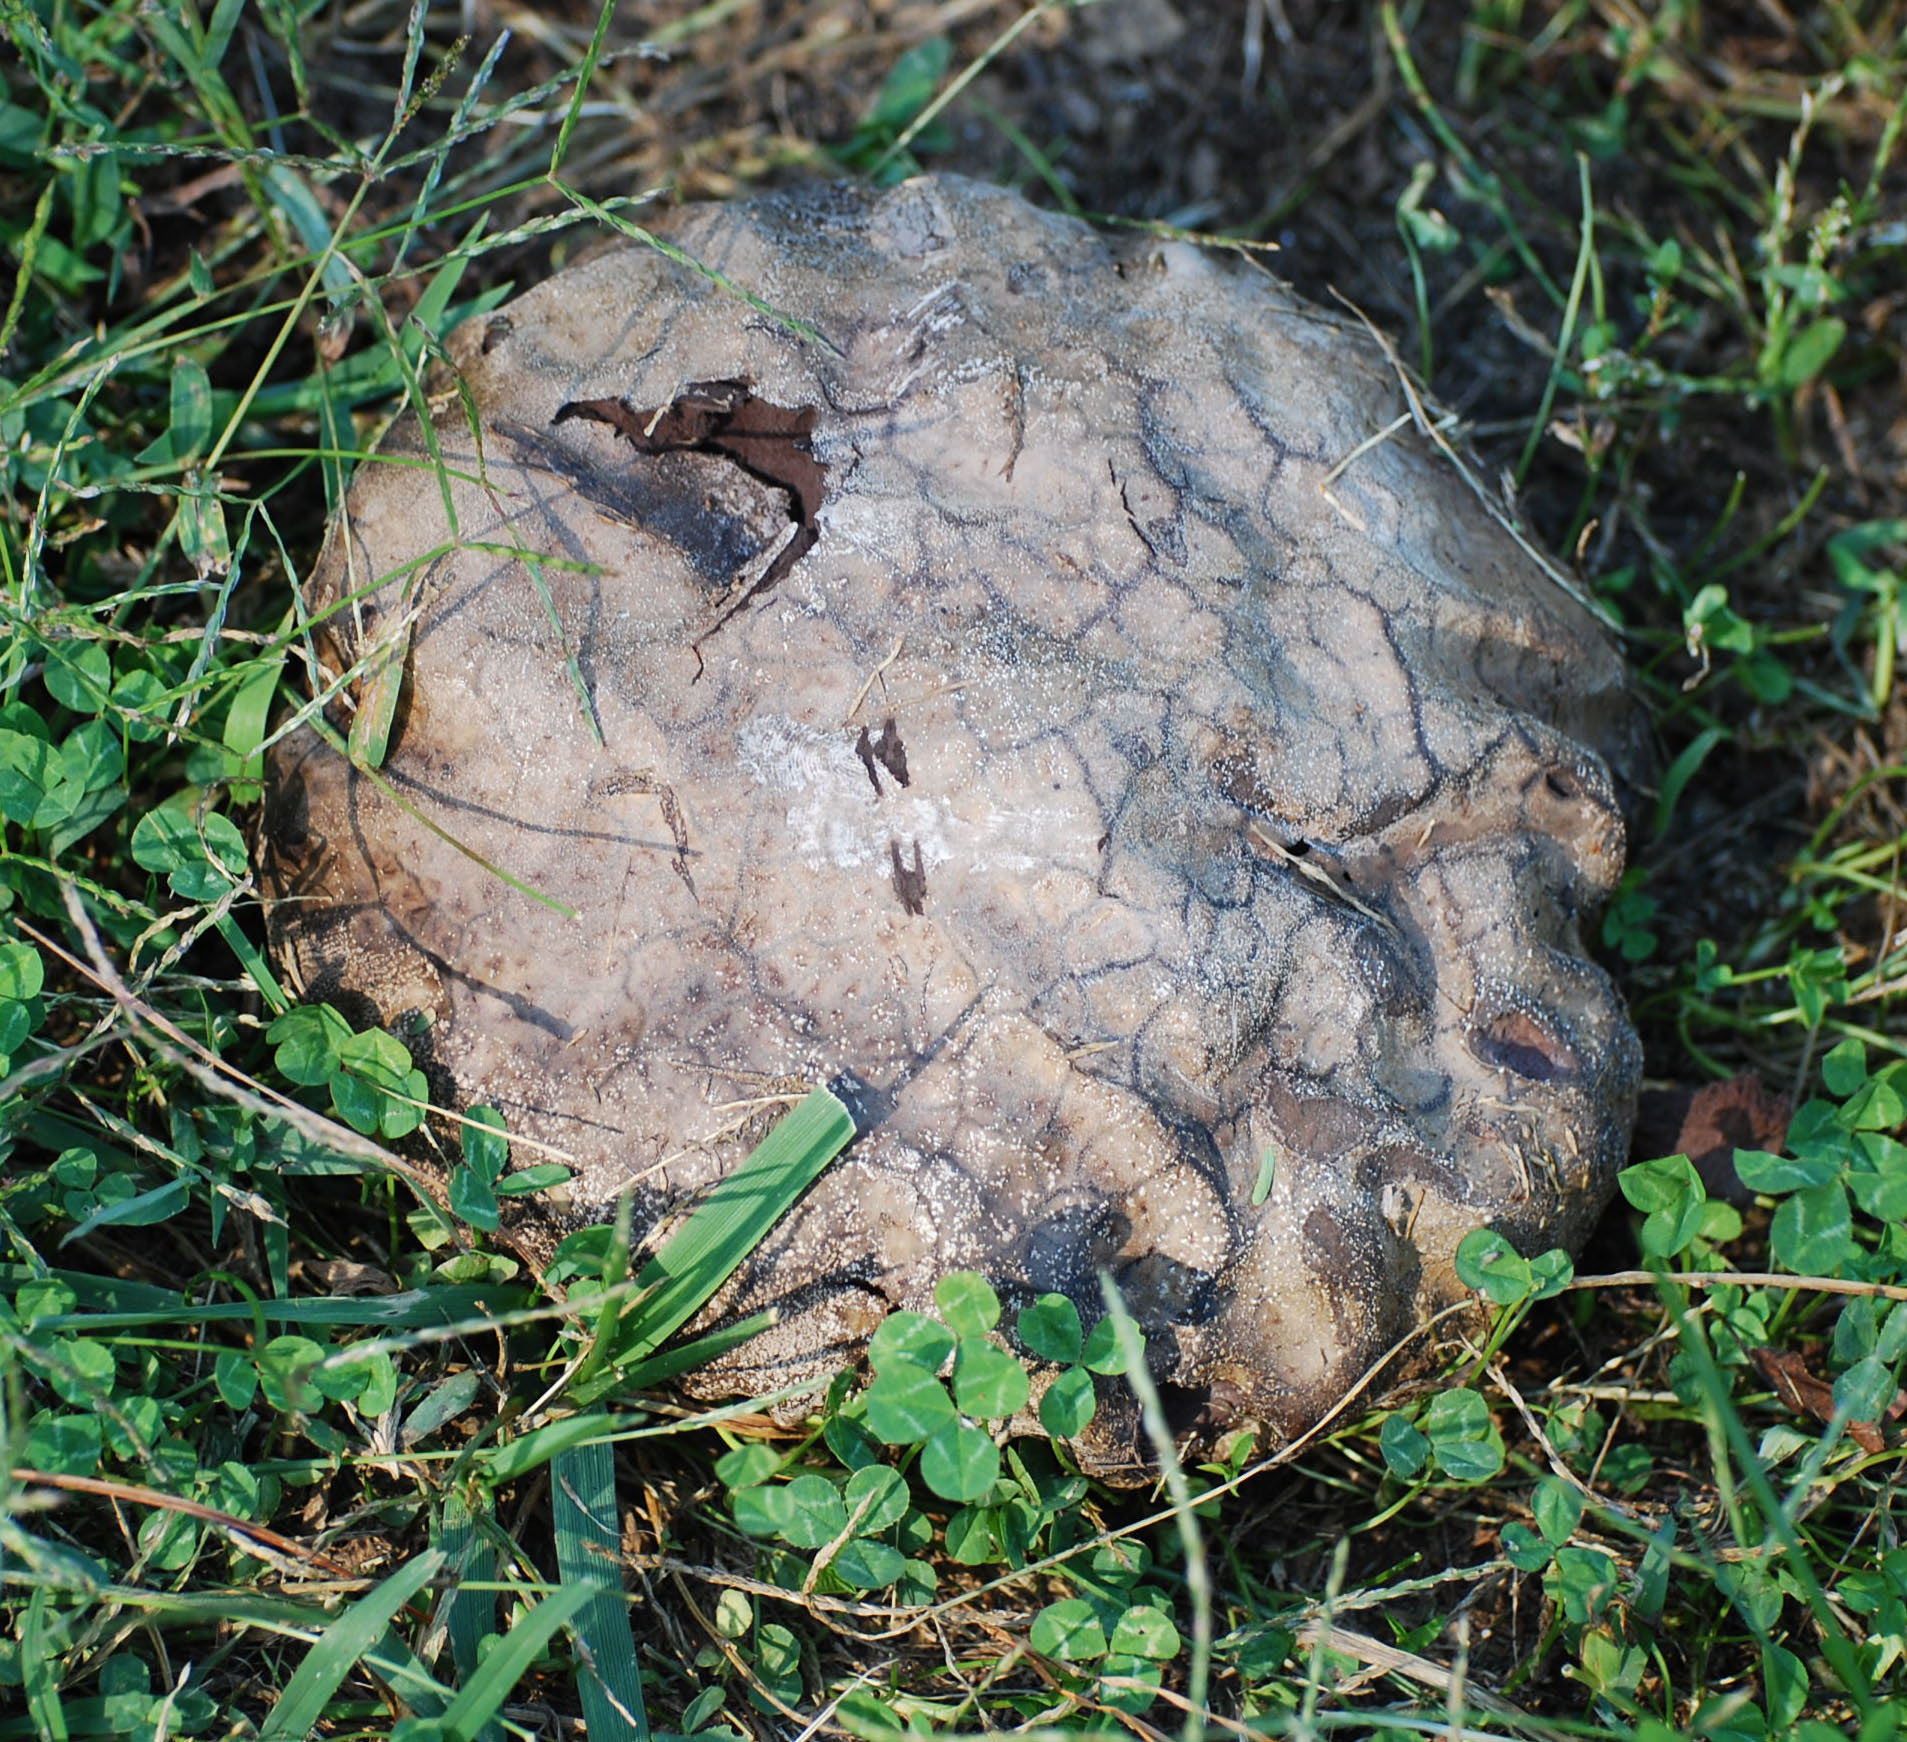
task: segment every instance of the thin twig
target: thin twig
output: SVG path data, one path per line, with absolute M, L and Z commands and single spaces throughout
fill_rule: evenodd
M 1802 1276 L 1763 1272 L 1658 1272 L 1639 1269 L 1576 1277 L 1567 1286 L 1571 1290 L 1628 1287 L 1652 1287 L 1662 1280 L 1702 1290 L 1734 1286 L 1774 1288 L 1800 1292 L 1818 1292 L 1898 1301 L 1907 1300 L 1907 1286 L 1819 1276 Z
M 358 1577 L 353 1570 L 325 1554 L 286 1537 L 262 1525 L 206 1505 L 145 1486 L 106 1479 L 16 1467 L 9 1470 L 12 1481 L 85 1494 L 116 1501 L 174 1511 L 205 1522 L 346 1580 Z

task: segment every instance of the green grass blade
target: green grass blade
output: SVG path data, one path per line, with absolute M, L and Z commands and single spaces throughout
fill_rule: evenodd
M 1556 345 L 1540 400 L 1514 473 L 1517 488 L 1522 488 L 1548 425 L 1557 390 L 1568 368 L 1570 355 L 1577 338 L 1576 327 L 1594 252 L 1595 212 L 1588 157 L 1577 153 L 1581 203 L 1578 253 Z
M 29 1600 L 21 1626 L 20 1665 L 24 1698 L 37 1733 L 51 1742 L 65 1742 L 69 1732 L 60 1692 L 57 1668 L 47 1642 L 46 1618 L 51 1598 L 47 1589 L 36 1590 Z
M 474 1461 L 486 1480 L 496 1485 L 516 1479 L 565 1451 L 594 1439 L 603 1439 L 642 1424 L 644 1416 L 611 1416 L 600 1411 L 561 1418 L 494 1449 L 476 1453 Z
M 452 1697 L 451 1690 L 433 1677 L 411 1648 L 394 1629 L 387 1629 L 380 1641 L 364 1654 L 363 1662 L 389 1691 L 402 1701 L 412 1715 L 423 1718 L 435 1717 L 446 1709 Z
M 635 1361 L 652 1353 L 707 1301 L 775 1223 L 856 1134 L 853 1119 L 844 1105 L 826 1088 L 816 1088 L 780 1122 L 735 1171 L 720 1181 L 661 1252 L 644 1269 L 637 1280 L 647 1294 L 637 1311 L 632 1339 L 622 1358 Z
M 258 1732 L 261 1742 L 292 1742 L 309 1734 L 320 1720 L 325 1707 L 353 1666 L 381 1642 L 394 1616 L 443 1569 L 443 1555 L 428 1550 L 378 1584 L 329 1625 L 312 1646 Z
M 1734 1405 L 1732 1388 L 1676 1291 L 1671 1275 L 1657 1278 L 1657 1293 L 1679 1333 L 1680 1347 L 1688 1359 L 1701 1393 L 1701 1404 L 1712 1431 L 1718 1428 L 1754 1499 L 1770 1538 L 1780 1547 L 1779 1565 L 1794 1582 L 1795 1593 L 1812 1614 L 1824 1656 L 1846 1695 L 1864 1719 L 1874 1708 L 1875 1692 L 1857 1659 L 1818 1575 L 1814 1558 L 1798 1537 L 1793 1519 L 1777 1494 L 1758 1449 Z
M 444 1742 L 478 1742 L 482 1732 L 496 1717 L 509 1694 L 547 1644 L 556 1629 L 572 1619 L 581 1608 L 599 1594 L 592 1586 L 579 1586 L 556 1591 L 530 1611 L 493 1648 L 437 1724 L 436 1734 Z
M 777 1311 L 769 1310 L 750 1315 L 746 1318 L 678 1345 L 620 1371 L 620 1385 L 629 1391 L 662 1384 L 666 1380 L 705 1364 L 772 1327 L 780 1319 Z
M 476 1514 L 462 1494 L 454 1493 L 444 1502 L 435 1546 L 444 1554 L 450 1588 L 445 1598 L 442 1619 L 460 1681 L 475 1671 L 480 1643 L 496 1630 L 496 1591 L 463 1590 L 465 1584 L 486 1584 L 496 1577 L 496 1551 L 482 1536 Z
M 574 1627 L 578 1649 L 577 1683 L 587 1730 L 592 1742 L 650 1742 L 635 1643 L 617 1572 L 619 1545 L 613 1449 L 601 1441 L 557 1452 L 551 1464 L 558 1563 L 564 1587 L 595 1585 L 597 1593 L 577 1616 Z
M 57 1268 L 49 1276 L 75 1290 L 77 1312 L 49 1316 L 40 1322 L 45 1329 L 89 1332 L 154 1326 L 250 1321 L 257 1315 L 276 1323 L 399 1330 L 448 1328 L 473 1320 L 475 1325 L 506 1321 L 531 1298 L 521 1285 L 448 1284 L 383 1296 L 320 1296 L 197 1304 L 184 1302 L 175 1292 L 117 1278 L 101 1278 Z M 26 1265 L 0 1264 L 0 1292 L 9 1292 L 36 1279 Z
M 496 1631 L 497 1590 L 465 1588 L 490 1583 L 496 1576 L 496 1552 L 481 1532 L 479 1518 L 461 1492 L 452 1491 L 441 1510 L 436 1544 L 445 1557 L 450 1588 L 444 1596 L 441 1616 L 459 1686 L 466 1685 L 478 1670 L 482 1642 Z M 491 1724 L 480 1733 L 479 1742 L 494 1742 L 501 1734 L 500 1728 Z
M 1722 727 L 1709 727 L 1700 733 L 1679 753 L 1661 779 L 1652 825 L 1652 834 L 1658 837 L 1666 832 L 1682 794 L 1709 754 L 1730 735 Z

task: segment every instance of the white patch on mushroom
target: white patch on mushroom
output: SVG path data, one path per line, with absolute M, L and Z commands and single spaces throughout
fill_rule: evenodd
M 752 717 L 738 731 L 739 761 L 756 783 L 792 799 L 785 818 L 788 844 L 806 864 L 854 870 L 889 862 L 895 841 L 911 856 L 917 842 L 923 865 L 931 870 L 953 857 L 951 838 L 961 831 L 945 798 L 903 792 L 891 787 L 877 800 L 867 772 L 855 754 L 853 734 L 845 728 L 822 728 L 777 713 Z

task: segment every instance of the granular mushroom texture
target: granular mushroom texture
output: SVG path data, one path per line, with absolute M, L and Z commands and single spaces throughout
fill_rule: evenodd
M 439 395 L 435 430 L 456 518 L 412 418 L 362 468 L 308 596 L 336 671 L 410 643 L 386 780 L 421 817 L 575 913 L 569 919 L 484 872 L 307 732 L 277 754 L 266 854 L 277 946 L 307 992 L 413 1035 L 438 1095 L 502 1107 L 514 1127 L 580 1158 L 570 1185 L 516 1207 L 505 1232 L 532 1259 L 629 1190 L 649 1224 L 735 1164 L 793 1092 L 822 1080 L 850 1083 L 863 1133 L 721 1294 L 708 1322 L 775 1304 L 779 1323 L 688 1382 L 706 1396 L 826 1382 L 893 1308 L 929 1309 L 936 1278 L 972 1267 L 1012 1302 L 1059 1290 L 1095 1320 L 1108 1269 L 1142 1325 L 1154 1374 L 1182 1414 L 1298 1432 L 1459 1288 L 1455 1247 L 1481 1225 L 1532 1251 L 1579 1241 L 1604 1204 L 1632 1122 L 1639 1050 L 1620 1002 L 1580 935 L 1623 869 L 1624 831 L 1612 773 L 1639 769 L 1643 726 L 1618 656 L 1593 618 L 1412 426 L 1393 361 L 1352 322 L 1307 306 L 1252 264 L 1151 237 L 1112 239 L 981 184 L 926 178 L 886 193 L 824 188 L 679 213 L 670 237 L 705 273 L 640 247 L 598 254 L 452 336 L 451 351 L 484 427 L 480 450 L 458 391 Z M 1136 1420 L 1109 1391 L 1082 1458 L 1103 1474 L 1137 1469 Z

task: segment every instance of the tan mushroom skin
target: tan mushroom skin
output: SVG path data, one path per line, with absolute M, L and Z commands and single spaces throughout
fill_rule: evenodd
M 519 1208 L 511 1236 L 532 1257 L 631 1190 L 646 1225 L 729 1169 L 805 1085 L 850 1083 L 865 1130 L 724 1292 L 711 1319 L 776 1304 L 780 1324 L 691 1381 L 706 1396 L 827 1380 L 895 1307 L 923 1309 L 948 1270 L 982 1270 L 1011 1305 L 1058 1290 L 1098 1317 L 1102 1269 L 1124 1290 L 1174 1409 L 1290 1435 L 1316 1419 L 1393 1343 L 1455 1296 L 1458 1241 L 1488 1225 L 1529 1251 L 1577 1242 L 1603 1207 L 1632 1122 L 1638 1043 L 1581 934 L 1623 869 L 1624 831 L 1610 770 L 1638 767 L 1642 729 L 1619 657 L 1593 618 L 1412 426 L 1396 368 L 1353 319 L 1320 313 L 1251 264 L 1154 237 L 1111 239 L 980 184 L 926 178 L 884 194 L 828 189 L 682 213 L 670 233 L 707 274 L 638 247 L 597 255 L 452 335 L 463 388 L 440 395 L 434 425 L 456 518 L 413 418 L 362 468 L 308 595 L 335 673 L 410 635 L 404 698 L 384 775 L 410 808 L 575 914 L 567 918 L 483 871 L 306 734 L 279 753 L 265 859 L 278 947 L 306 991 L 403 1032 L 455 1104 L 483 1102 L 579 1161 L 571 1184 Z M 1109 1391 L 1085 1461 L 1113 1474 L 1136 1460 L 1132 1414 Z

